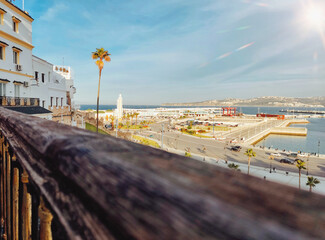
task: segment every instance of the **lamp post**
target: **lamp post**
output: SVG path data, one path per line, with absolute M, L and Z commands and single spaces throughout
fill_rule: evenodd
M 163 150 L 163 137 L 164 129 L 164 125 L 162 122 L 162 129 L 161 133 L 162 131 L 161 138 L 161 147 Z
M 213 114 L 213 138 L 215 135 L 214 127 L 215 123 L 215 117 L 214 119 L 215 116 Z
M 310 154 L 308 154 L 307 159 L 307 177 L 309 174 L 309 158 Z
M 269 171 L 271 174 L 272 170 L 272 161 L 274 158 L 275 157 L 270 155 L 269 157 L 270 163 L 270 169 Z
M 116 119 L 116 127 L 115 125 L 116 131 L 116 139 L 118 136 L 118 116 Z

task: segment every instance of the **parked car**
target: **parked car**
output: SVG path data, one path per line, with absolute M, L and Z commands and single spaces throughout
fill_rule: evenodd
M 232 146 L 239 149 L 242 149 L 242 147 L 237 145 L 236 146 Z
M 280 164 L 281 163 L 294 164 L 294 161 L 293 160 L 286 158 L 284 158 L 280 160 Z
M 234 146 L 233 145 L 230 149 L 231 151 L 240 152 L 240 150 L 241 148 Z
M 276 157 L 281 157 L 282 155 L 280 153 L 276 152 L 277 153 L 272 153 L 269 155 Z
M 297 157 L 299 155 L 296 153 L 290 153 L 289 156 L 292 157 Z

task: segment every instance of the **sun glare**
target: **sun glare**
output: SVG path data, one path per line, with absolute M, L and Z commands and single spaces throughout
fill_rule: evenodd
M 308 23 L 316 27 L 320 27 L 325 26 L 325 13 L 324 9 L 318 8 L 314 6 L 309 9 L 308 9 L 306 17 L 307 17 L 307 21 L 310 22 Z

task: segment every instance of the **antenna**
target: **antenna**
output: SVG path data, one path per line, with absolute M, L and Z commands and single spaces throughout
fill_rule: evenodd
M 24 0 L 22 0 L 22 10 L 24 10 Z

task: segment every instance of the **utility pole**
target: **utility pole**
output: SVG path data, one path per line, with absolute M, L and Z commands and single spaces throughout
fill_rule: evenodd
M 164 129 L 164 125 L 162 122 L 162 126 L 161 137 L 161 147 L 163 150 L 163 137 Z
M 215 135 L 214 127 L 215 125 L 215 117 L 214 119 L 215 116 L 213 114 L 213 138 Z

